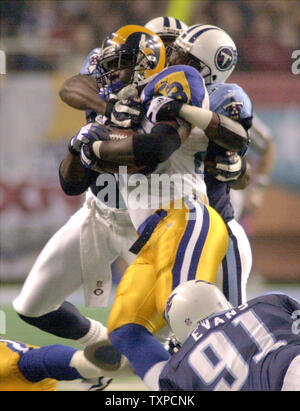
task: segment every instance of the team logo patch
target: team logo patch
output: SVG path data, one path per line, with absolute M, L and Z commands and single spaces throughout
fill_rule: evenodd
M 241 111 L 243 107 L 243 102 L 238 102 L 233 100 L 235 99 L 232 98 L 230 103 L 222 107 L 228 112 L 230 118 L 235 119 L 233 120 L 238 120 L 240 119 Z
M 237 53 L 230 47 L 221 47 L 217 52 L 215 58 L 215 64 L 217 68 L 221 71 L 225 71 L 229 70 L 236 64 L 237 60 Z

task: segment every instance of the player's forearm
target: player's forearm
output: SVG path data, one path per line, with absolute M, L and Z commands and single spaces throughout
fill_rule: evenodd
M 248 134 L 242 125 L 236 121 L 222 115 L 203 108 L 181 103 L 180 101 L 175 100 L 171 100 L 161 106 L 156 115 L 156 119 L 159 121 L 163 121 L 167 119 L 172 119 L 175 117 L 179 117 L 185 120 L 189 123 L 202 129 L 206 134 L 209 140 L 228 150 L 238 152 L 246 148 L 249 142 Z
M 209 139 L 224 148 L 231 151 L 240 151 L 247 147 L 249 140 L 247 132 L 241 124 L 224 116 L 208 110 L 184 104 L 183 104 L 179 111 L 179 116 L 193 125 L 198 127 L 205 131 L 206 134 Z
M 171 124 L 159 124 L 154 127 L 151 133 L 147 134 L 141 134 L 137 133 L 134 135 L 121 140 L 115 141 L 111 140 L 107 141 L 98 141 L 93 144 L 93 150 L 96 156 L 102 160 L 116 163 L 122 165 L 151 166 L 165 161 L 171 156 L 174 151 L 180 147 L 181 143 L 188 135 L 188 130 L 185 126 L 175 125 L 174 122 Z
M 74 183 L 80 182 L 85 178 L 87 170 L 83 165 L 80 159 L 80 156 L 74 154 L 68 153 L 64 160 L 62 162 L 60 166 L 60 171 L 62 176 L 66 181 Z
M 70 195 L 78 195 L 83 193 L 88 187 L 88 171 L 83 165 L 80 160 L 80 156 L 68 153 L 66 157 L 62 162 L 59 169 L 59 175 L 61 187 L 65 194 Z
M 106 106 L 106 102 L 99 98 L 99 93 L 97 85 L 95 79 L 91 77 L 79 75 L 77 75 L 65 81 L 59 93 L 61 99 L 67 104 L 74 108 L 81 110 L 92 110 L 100 114 L 105 114 Z

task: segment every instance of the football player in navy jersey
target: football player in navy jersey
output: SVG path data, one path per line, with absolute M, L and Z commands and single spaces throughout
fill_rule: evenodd
M 165 348 L 148 332 L 139 325 L 132 325 L 131 333 L 137 336 L 127 353 L 128 358 L 135 371 L 151 390 L 182 391 L 281 391 L 300 391 L 300 303 L 287 295 L 275 292 L 257 297 L 236 307 L 232 306 L 218 288 L 213 284 L 201 281 L 193 280 L 181 284 L 170 294 L 165 311 L 165 317 L 174 333 L 178 343 L 176 352 L 172 355 L 166 352 Z M 96 346 L 86 354 L 95 365 L 100 365 L 95 356 Z M 125 334 L 121 337 L 125 339 L 129 337 Z

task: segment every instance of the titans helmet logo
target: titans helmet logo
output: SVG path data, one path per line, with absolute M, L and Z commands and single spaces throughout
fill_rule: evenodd
M 225 46 L 226 47 L 222 46 L 217 52 L 215 58 L 215 64 L 219 71 L 225 71 L 229 70 L 236 64 L 237 60 L 237 54 L 235 50 L 233 50 L 233 48 Z

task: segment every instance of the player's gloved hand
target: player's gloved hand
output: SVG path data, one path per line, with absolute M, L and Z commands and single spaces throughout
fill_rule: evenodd
M 179 117 L 179 112 L 182 107 L 184 103 L 167 97 L 160 96 L 155 98 L 151 101 L 147 114 L 147 117 L 150 118 L 152 122 L 160 121 L 164 121 L 173 120 Z M 155 113 L 155 116 L 152 114 L 151 118 L 149 117 L 151 113 Z
M 204 161 L 206 169 L 209 173 L 215 177 L 218 181 L 225 182 L 229 183 L 235 181 L 239 178 L 245 173 L 246 169 L 246 159 L 238 154 L 232 152 L 226 151 L 224 155 L 217 155 L 214 160 L 206 160 Z
M 79 135 L 80 143 L 80 150 L 81 160 L 84 166 L 88 168 L 93 169 L 93 168 L 99 160 L 94 153 L 92 146 L 95 141 L 104 141 L 109 140 L 109 131 L 106 126 L 100 124 L 96 122 L 90 123 L 85 126 L 81 128 L 77 135 Z
M 68 148 L 71 153 L 76 155 L 80 155 L 82 145 L 86 142 L 86 137 L 92 138 L 96 141 L 97 140 L 106 140 L 110 137 L 107 137 L 109 134 L 105 127 L 96 122 L 97 123 L 89 123 L 84 126 L 77 132 L 75 136 L 71 138 L 68 144 Z
M 136 127 L 141 121 L 143 117 L 144 113 L 144 108 L 142 104 L 136 99 L 131 99 L 117 100 L 113 98 L 108 101 L 106 110 L 105 115 L 107 118 L 107 124 L 112 124 L 119 127 L 124 128 L 129 128 Z

